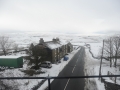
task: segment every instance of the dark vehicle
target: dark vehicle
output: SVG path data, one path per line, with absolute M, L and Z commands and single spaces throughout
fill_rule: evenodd
M 50 68 L 52 67 L 52 63 L 49 61 L 45 61 L 41 63 L 41 67 Z

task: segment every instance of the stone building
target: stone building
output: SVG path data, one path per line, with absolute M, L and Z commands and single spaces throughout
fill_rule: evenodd
M 55 38 L 51 41 L 44 42 L 43 38 L 40 38 L 38 46 L 39 45 L 40 46 L 44 46 L 45 48 L 46 50 L 47 48 L 48 55 L 46 57 L 46 61 L 52 61 L 50 62 L 54 63 L 58 61 L 65 56 L 65 54 L 69 53 L 73 51 L 73 47 L 71 43 L 70 42 L 68 43 L 63 43 L 58 39 L 60 38 L 56 38 L 55 40 Z

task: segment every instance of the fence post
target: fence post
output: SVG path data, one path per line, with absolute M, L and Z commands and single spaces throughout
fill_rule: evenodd
M 48 79 L 48 86 L 49 90 L 51 90 L 50 83 L 50 79 Z
M 48 89 L 51 90 L 50 82 L 49 73 L 48 76 Z
M 118 77 L 115 77 L 115 85 L 116 83 L 116 78 Z
M 107 75 L 109 75 L 109 70 L 108 73 Z

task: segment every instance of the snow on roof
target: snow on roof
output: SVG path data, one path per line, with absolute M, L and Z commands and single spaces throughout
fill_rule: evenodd
M 62 45 L 56 42 L 51 41 L 49 42 L 45 42 L 45 44 L 48 48 L 53 49 L 57 48 L 62 46 Z
M 60 41 L 59 43 L 63 45 L 66 45 L 68 43 L 65 41 Z
M 8 58 L 6 59 L 11 58 L 18 58 L 22 56 L 0 56 L 0 60 L 2 58 Z

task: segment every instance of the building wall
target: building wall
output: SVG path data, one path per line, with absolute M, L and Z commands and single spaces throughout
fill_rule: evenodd
M 55 63 L 64 57 L 64 55 L 73 51 L 73 46 L 69 46 L 66 44 L 67 45 L 62 45 L 62 46 L 55 49 L 52 49 L 51 52 L 51 59 L 47 59 L 49 60 L 53 63 Z
M 68 52 L 68 47 L 66 43 L 65 48 L 65 54 L 69 53 Z
M 66 49 L 68 49 L 68 53 L 72 52 L 73 50 L 73 45 L 72 44 L 68 44 L 68 48 Z
M 52 51 L 52 62 L 53 64 L 56 60 L 56 50 L 54 48 Z
M 50 62 L 55 63 L 64 57 L 65 55 L 66 54 L 72 51 L 74 49 L 72 47 L 74 46 L 69 46 L 67 43 L 66 45 L 62 45 L 62 46 L 55 49 L 49 49 L 48 47 L 48 56 L 46 58 L 47 61 L 52 61 Z
M 52 50 L 48 48 L 47 49 L 48 55 L 46 57 L 46 61 L 51 61 L 52 63 Z
M 62 59 L 63 55 L 62 47 L 59 48 L 60 52 L 59 51 L 60 55 L 59 53 L 60 56 L 60 59 Z
M 62 58 L 66 53 L 65 44 L 64 46 L 63 44 L 62 49 Z

